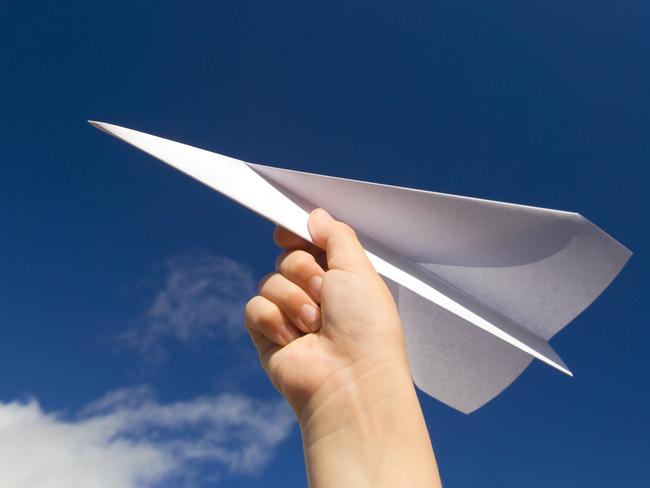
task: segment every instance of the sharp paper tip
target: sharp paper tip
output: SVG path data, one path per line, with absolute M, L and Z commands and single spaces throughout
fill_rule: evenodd
M 106 123 L 93 120 L 87 120 L 88 123 L 93 126 L 101 130 L 105 130 L 106 125 L 108 125 Z
M 107 125 L 111 125 L 106 123 L 93 120 L 87 120 L 88 123 L 94 127 L 110 135 L 114 135 L 108 130 Z

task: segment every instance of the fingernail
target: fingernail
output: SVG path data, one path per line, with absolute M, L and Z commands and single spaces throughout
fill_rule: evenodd
M 314 299 L 320 301 L 321 288 L 323 280 L 321 276 L 316 275 L 311 278 L 308 283 L 308 288 L 310 293 Z
M 319 327 L 320 314 L 316 307 L 310 304 L 304 304 L 300 310 L 300 315 L 303 322 L 312 332 L 316 332 Z
M 321 208 L 317 208 L 311 212 L 308 221 L 308 229 L 312 237 L 315 241 L 315 244 L 319 239 L 319 228 L 326 224 L 329 220 L 333 220 L 331 216 L 328 212 Z
M 321 208 L 316 208 L 312 213 L 313 215 L 319 217 L 317 218 L 321 218 L 332 219 L 332 216 L 325 210 Z

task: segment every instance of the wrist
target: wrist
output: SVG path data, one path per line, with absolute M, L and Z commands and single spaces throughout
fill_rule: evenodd
M 404 402 L 419 405 L 405 357 L 379 361 L 368 359 L 356 362 L 354 365 L 335 372 L 328 379 L 297 412 L 298 419 L 306 447 L 335 432 L 343 429 L 358 436 L 372 435 L 374 431 L 382 425 L 376 423 L 375 419 L 385 420 L 387 414 Z
M 307 464 L 309 484 L 310 488 L 351 487 L 356 488 L 406 486 L 415 488 L 440 486 L 435 460 L 422 413 L 405 359 L 377 364 L 357 364 L 354 370 L 338 372 L 322 386 L 300 412 L 299 419 Z

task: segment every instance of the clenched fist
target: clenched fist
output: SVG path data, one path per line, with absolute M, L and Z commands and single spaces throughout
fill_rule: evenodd
M 349 381 L 373 368 L 387 365 L 408 374 L 402 329 L 395 305 L 389 291 L 368 260 L 354 232 L 348 225 L 334 220 L 326 211 L 318 209 L 310 215 L 309 229 L 316 246 L 282 228 L 277 227 L 274 237 L 278 245 L 286 250 L 276 260 L 276 272 L 264 278 L 260 284 L 259 295 L 251 299 L 246 306 L 246 325 L 259 353 L 262 364 L 273 383 L 299 414 L 306 402 L 328 382 Z

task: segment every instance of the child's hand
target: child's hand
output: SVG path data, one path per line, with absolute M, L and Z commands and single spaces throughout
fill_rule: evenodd
M 287 399 L 299 416 L 303 407 L 319 390 L 328 391 L 346 383 L 359 381 L 376 370 L 388 368 L 408 378 L 408 372 L 402 330 L 396 307 L 389 291 L 368 260 L 353 230 L 345 224 L 334 220 L 326 211 L 318 209 L 310 215 L 309 230 L 317 247 L 282 228 L 277 228 L 274 236 L 278 245 L 285 249 L 276 262 L 277 271 L 261 281 L 259 295 L 250 300 L 246 308 L 246 325 L 259 353 L 262 364 L 274 385 Z
M 276 261 L 277 272 L 262 280 L 259 294 L 246 305 L 246 325 L 258 351 L 262 365 L 273 383 L 294 408 L 300 423 L 310 488 L 377 488 L 403 486 L 413 488 L 440 487 L 435 460 L 422 414 L 408 369 L 401 324 L 391 294 L 368 260 L 355 234 L 349 226 L 335 220 L 323 210 L 316 210 L 310 215 L 309 229 L 316 246 L 281 228 L 276 229 L 275 240 L 285 250 Z

